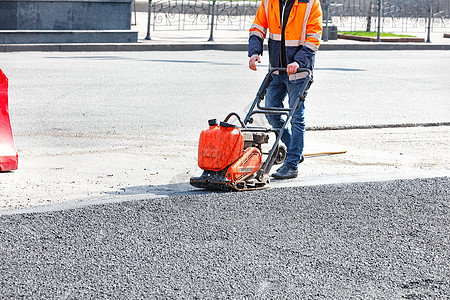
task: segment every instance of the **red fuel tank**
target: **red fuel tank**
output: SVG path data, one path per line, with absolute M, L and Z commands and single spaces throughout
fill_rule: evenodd
M 202 131 L 200 136 L 198 152 L 198 165 L 202 170 L 219 171 L 224 169 L 233 163 L 242 156 L 244 140 L 242 135 L 239 129 L 231 125 L 222 122 L 218 125 L 210 122 L 210 127 Z

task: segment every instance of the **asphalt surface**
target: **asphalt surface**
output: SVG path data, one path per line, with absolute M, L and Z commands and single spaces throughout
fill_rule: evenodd
M 0 174 L 0 210 L 19 209 L 58 203 L 71 203 L 147 199 L 152 193 L 158 196 L 190 191 L 189 178 L 202 174 L 197 165 L 198 136 L 212 117 L 221 120 L 232 110 L 244 116 L 267 71 L 268 57 L 264 54 L 258 72 L 248 70 L 247 52 L 200 51 L 194 52 L 5 53 L 0 56 L 1 67 L 9 78 L 9 101 L 11 121 L 19 157 L 19 170 Z M 305 153 L 347 150 L 347 154 L 307 159 L 302 165 L 299 177 L 287 184 L 299 185 L 361 180 L 368 181 L 404 178 L 448 176 L 450 163 L 450 131 L 448 126 L 359 130 L 309 131 L 313 127 L 361 126 L 391 124 L 448 122 L 449 111 L 450 73 L 438 71 L 450 68 L 450 51 L 406 51 L 394 52 L 372 51 L 319 51 L 312 86 L 306 102 L 306 122 L 308 129 L 305 146 Z M 255 125 L 267 126 L 266 121 L 255 118 Z
M 312 186 L 239 193 L 213 193 L 91 206 L 78 209 L 42 213 L 6 215 L 0 216 L 0 298 L 50 299 L 131 298 L 159 299 L 168 298 L 209 299 L 213 298 L 256 299 L 444 299 L 450 298 L 449 205 L 450 180 L 443 178 Z
M 210 118 L 223 118 L 232 110 L 242 113 L 247 111 L 267 71 L 268 58 L 265 54 L 257 72 L 249 71 L 247 52 L 201 51 L 197 52 L 154 52 L 48 53 L 5 53 L 0 58 L 2 69 L 10 79 L 10 110 L 15 133 L 20 134 L 32 131 L 45 133 L 59 130 L 64 138 L 67 133 L 120 133 L 140 135 L 156 134 L 161 138 L 175 134 L 190 140 L 197 140 L 198 134 Z M 387 124 L 397 123 L 448 122 L 449 109 L 448 101 L 450 73 L 437 71 L 450 68 L 450 51 L 408 51 L 404 52 L 360 51 L 318 52 L 314 74 L 315 81 L 307 98 L 307 126 Z

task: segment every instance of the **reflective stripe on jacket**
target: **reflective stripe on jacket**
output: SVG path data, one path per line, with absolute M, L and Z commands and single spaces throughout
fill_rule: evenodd
M 288 64 L 297 61 L 302 68 L 314 69 L 314 56 L 319 47 L 322 30 L 322 12 L 319 0 L 296 0 L 293 5 L 286 25 L 285 32 L 286 60 Z M 280 10 L 280 5 L 279 0 L 263 0 L 257 12 L 254 22 L 251 27 L 249 33 L 249 56 L 263 53 L 263 42 L 269 29 L 269 39 L 268 43 L 269 53 L 269 61 L 271 67 L 279 67 L 280 48 L 282 35 L 281 31 Z

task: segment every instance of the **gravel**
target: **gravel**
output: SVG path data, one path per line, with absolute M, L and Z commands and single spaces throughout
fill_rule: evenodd
M 101 298 L 117 299 L 132 298 L 178 298 L 201 299 L 217 298 L 260 299 L 446 299 L 450 298 L 449 212 L 450 182 L 448 177 L 438 178 L 311 186 L 236 193 L 209 193 L 89 206 L 76 209 L 39 213 L 0 215 L 0 298 L 49 298 L 72 299 Z

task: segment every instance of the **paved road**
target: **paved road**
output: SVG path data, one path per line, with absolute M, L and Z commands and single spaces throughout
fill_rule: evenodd
M 165 298 L 304 299 L 446 299 L 450 298 L 449 203 L 450 182 L 448 178 L 362 183 L 264 190 L 256 192 L 205 194 L 92 206 L 71 210 L 44 213 L 8 215 L 0 216 L 0 298 L 77 299 L 98 298 L 119 299 L 128 298 L 155 299 Z
M 449 177 L 400 181 L 295 187 L 248 193 L 214 194 L 196 194 L 191 192 L 179 197 L 148 199 L 151 194 L 166 195 L 168 186 L 150 186 L 166 179 L 178 187 L 186 181 L 187 172 L 195 167 L 195 149 L 199 132 L 210 117 L 222 118 L 231 110 L 244 111 L 265 73 L 247 71 L 245 53 L 205 52 L 97 53 L 27 53 L 1 54 L 1 66 L 10 79 L 10 111 L 20 157 L 19 171 L 0 174 L 0 296 L 7 298 L 113 298 L 133 297 L 268 298 L 301 296 L 305 298 L 440 299 L 449 297 Z M 449 68 L 448 52 L 329 52 L 321 54 L 317 61 L 316 80 L 308 99 L 308 125 L 355 125 L 414 122 L 448 122 L 449 74 L 436 71 Z M 399 170 L 415 176 L 417 170 L 448 170 L 449 127 L 373 131 L 369 134 L 358 131 L 310 133 L 310 143 L 319 149 L 345 145 L 349 155 L 307 162 L 302 166 L 303 174 L 327 178 L 326 166 L 334 166 L 332 173 L 341 176 L 353 175 L 370 177 L 373 171 Z M 13 214 L 3 209 L 36 206 L 35 211 L 53 209 L 44 205 L 55 203 L 92 203 L 93 200 L 119 202 L 66 210 Z M 304 176 L 290 185 L 304 185 Z
M 19 171 L 0 175 L 0 209 L 19 208 L 63 202 L 125 200 L 146 198 L 150 194 L 165 195 L 190 189 L 184 184 L 192 176 L 198 176 L 196 149 L 199 134 L 210 118 L 224 118 L 229 111 L 245 112 L 265 74 L 266 54 L 258 72 L 248 70 L 246 52 L 201 51 L 197 52 L 169 52 L 5 53 L 0 56 L 0 65 L 10 79 L 10 113 L 19 155 Z M 318 53 L 315 81 L 307 100 L 307 126 L 320 126 L 383 124 L 425 122 L 448 122 L 449 111 L 450 73 L 439 71 L 450 69 L 450 51 L 385 51 L 371 52 L 331 51 Z M 448 176 L 450 157 L 447 150 L 450 144 L 450 132 L 447 127 L 362 131 L 307 132 L 306 153 L 347 150 L 347 155 L 311 159 L 303 164 L 299 179 L 289 184 L 301 185 L 319 182 L 353 181 L 362 178 L 373 180 L 376 176 L 398 178 L 421 176 Z
M 245 111 L 255 94 L 265 72 L 264 67 L 257 73 L 248 70 L 246 52 L 199 51 L 195 52 L 93 53 L 27 53 L 1 54 L 1 67 L 10 78 L 12 103 L 11 110 L 16 133 L 24 133 L 31 130 L 45 132 L 57 128 L 63 131 L 76 132 L 115 132 L 128 133 L 139 130 L 138 134 L 150 133 L 164 136 L 170 133 L 183 133 L 189 136 L 198 136 L 195 130 L 203 127 L 205 118 L 214 117 L 223 118 L 230 110 Z M 440 71 L 450 68 L 450 51 L 404 51 L 400 52 L 382 51 L 339 51 L 318 53 L 315 80 L 308 101 L 308 125 L 374 124 L 448 121 L 449 106 L 447 100 L 450 93 L 450 74 Z M 262 66 L 268 66 L 265 55 Z M 193 128 L 187 133 L 186 124 Z

